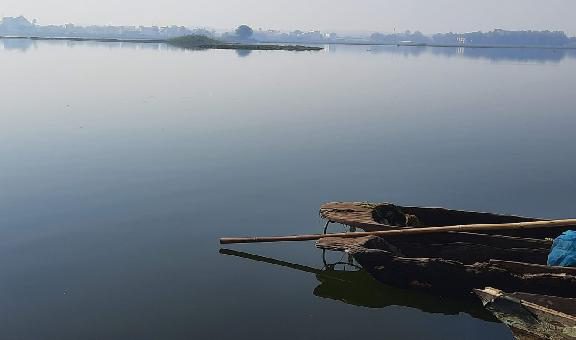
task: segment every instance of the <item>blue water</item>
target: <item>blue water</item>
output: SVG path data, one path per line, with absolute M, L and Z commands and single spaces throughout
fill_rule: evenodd
M 448 49 L 363 46 L 329 46 L 322 52 L 255 51 L 249 54 L 232 51 L 187 51 L 155 45 L 12 41 L 0 41 L 1 98 L 0 151 L 0 337 L 7 339 L 298 339 L 369 337 L 423 339 L 511 339 L 511 333 L 473 301 L 461 303 L 378 285 L 361 275 L 346 286 L 330 281 L 327 291 L 314 273 L 221 254 L 217 239 L 226 236 L 279 235 L 322 231 L 319 204 L 329 201 L 383 201 L 555 218 L 576 216 L 575 110 L 576 55 L 573 51 L 514 49 Z M 322 253 L 309 243 L 233 246 L 235 250 L 322 269 Z M 329 261 L 339 261 L 340 254 L 328 254 Z

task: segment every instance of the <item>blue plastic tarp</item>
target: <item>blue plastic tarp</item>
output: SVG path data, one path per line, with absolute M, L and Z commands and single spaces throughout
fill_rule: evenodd
M 554 240 L 548 259 L 547 263 L 549 266 L 553 266 L 576 267 L 576 231 L 569 230 L 563 233 Z

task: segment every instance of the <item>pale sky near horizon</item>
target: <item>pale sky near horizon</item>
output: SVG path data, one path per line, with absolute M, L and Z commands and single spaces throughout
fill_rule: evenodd
M 232 28 L 242 24 L 248 24 L 254 28 L 291 30 L 295 29 L 310 30 L 317 29 L 327 31 L 375 31 L 390 32 L 394 30 L 419 30 L 425 33 L 456 31 L 461 32 L 481 30 L 485 31 L 497 28 L 510 29 L 563 30 L 572 35 L 576 35 L 576 0 L 316 0 L 312 1 L 300 0 L 164 0 L 160 1 L 126 0 L 0 0 L 0 16 L 14 16 L 23 15 L 31 19 L 38 19 L 39 24 L 59 24 L 68 23 L 83 24 L 144 25 L 182 25 L 192 27 Z

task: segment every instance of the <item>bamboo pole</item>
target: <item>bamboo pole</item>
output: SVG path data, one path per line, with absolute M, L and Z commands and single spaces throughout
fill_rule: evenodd
M 345 238 L 355 238 L 369 236 L 379 236 L 384 237 L 402 235 L 413 235 L 439 233 L 454 232 L 475 232 L 505 230 L 512 230 L 565 227 L 576 226 L 576 219 L 565 219 L 559 220 L 496 224 L 476 224 L 434 227 L 428 227 L 391 230 L 370 232 L 354 232 L 344 233 L 322 234 L 297 235 L 273 237 L 252 237 L 230 238 L 220 238 L 220 244 L 249 243 L 283 242 L 292 241 L 303 241 L 318 240 L 322 238 L 334 237 Z

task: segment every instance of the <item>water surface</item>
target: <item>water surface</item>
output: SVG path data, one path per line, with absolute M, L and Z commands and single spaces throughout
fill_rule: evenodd
M 220 254 L 217 239 L 224 236 L 271 235 L 317 232 L 323 227 L 317 213 L 320 203 L 337 200 L 387 201 L 553 218 L 576 217 L 575 113 L 576 57 L 571 50 L 402 48 L 370 46 L 330 46 L 323 52 L 252 51 L 185 51 L 158 45 L 12 41 L 0 41 L 1 100 L 0 151 L 2 158 L 0 181 L 0 336 L 7 339 L 298 339 L 370 337 L 424 339 L 511 339 L 508 329 L 490 318 L 476 303 L 452 301 L 375 284 L 363 273 L 322 273 L 322 254 L 311 243 L 235 246 L 233 255 Z M 329 262 L 340 261 L 339 254 L 328 254 Z

